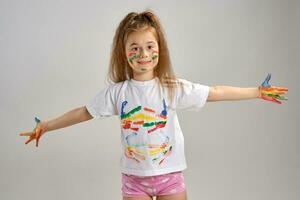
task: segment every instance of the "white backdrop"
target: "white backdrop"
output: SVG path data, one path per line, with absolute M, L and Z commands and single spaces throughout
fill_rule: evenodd
M 114 117 L 90 121 L 50 132 L 43 137 L 37 149 L 33 144 L 23 145 L 26 139 L 18 136 L 19 132 L 32 130 L 35 124 L 33 117 L 37 116 L 45 120 L 52 119 L 76 107 L 84 106 L 105 84 L 113 35 L 119 22 L 131 11 L 141 12 L 148 8 L 152 9 L 158 15 L 165 30 L 174 69 L 177 76 L 206 85 L 226 85 L 242 87 L 256 87 L 262 82 L 268 73 L 272 73 L 271 85 L 289 87 L 289 101 L 279 105 L 257 99 L 253 100 L 209 103 L 199 112 L 178 112 L 179 118 L 184 133 L 188 168 L 184 171 L 189 199 L 222 200 L 296 200 L 300 197 L 299 124 L 299 85 L 296 81 L 299 74 L 300 55 L 299 50 L 299 1 L 260 0 L 230 0 L 218 1 L 212 0 L 178 1 L 166 0 L 162 1 L 122 0 L 115 1 L 87 0 L 54 0 L 50 1 L 22 0 L 0 0 L 0 88 L 2 92 L 0 100 L 1 115 L 0 164 L 0 200 L 44 200 L 121 199 L 121 175 L 119 170 L 120 142 L 119 118 Z

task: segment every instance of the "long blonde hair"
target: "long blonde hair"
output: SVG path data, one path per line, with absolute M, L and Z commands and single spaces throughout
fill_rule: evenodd
M 108 81 L 115 83 L 127 80 L 133 78 L 133 71 L 128 62 L 126 58 L 125 49 L 125 45 L 128 37 L 132 32 L 140 30 L 146 28 L 151 28 L 154 30 L 155 34 L 154 34 L 157 40 L 159 48 L 159 60 L 157 65 L 154 69 L 154 75 L 158 78 L 160 83 L 168 88 L 168 92 L 170 100 L 173 100 L 174 95 L 178 82 L 172 68 L 168 50 L 167 43 L 165 39 L 162 27 L 157 16 L 153 12 L 148 10 L 140 13 L 132 12 L 128 14 L 120 23 L 115 33 L 112 46 L 110 62 L 109 67 L 108 77 Z

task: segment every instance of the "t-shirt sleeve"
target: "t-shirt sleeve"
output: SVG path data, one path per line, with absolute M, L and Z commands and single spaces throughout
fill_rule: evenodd
M 180 84 L 177 89 L 175 97 L 176 101 L 176 109 L 180 110 L 199 111 L 205 104 L 207 100 L 209 92 L 209 86 L 191 82 L 184 79 L 178 79 L 178 80 Z
M 85 105 L 88 111 L 92 116 L 93 118 L 98 119 L 115 115 L 117 115 L 117 109 L 116 109 L 114 93 L 112 85 L 108 85 L 110 86 L 107 86 L 96 94 L 89 102 Z

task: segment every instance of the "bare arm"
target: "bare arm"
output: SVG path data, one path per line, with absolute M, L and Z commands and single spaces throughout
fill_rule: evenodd
M 24 143 L 27 144 L 31 142 L 31 141 L 36 140 L 36 147 L 38 147 L 39 140 L 46 132 L 62 128 L 76 124 L 85 121 L 89 120 L 93 118 L 89 113 L 85 106 L 81 107 L 79 107 L 72 110 L 66 113 L 61 116 L 51 120 L 47 121 L 41 121 L 36 117 L 35 119 L 37 124 L 33 131 L 25 132 L 18 134 L 21 136 L 27 136 L 30 138 Z
M 239 100 L 252 99 L 259 98 L 260 92 L 258 87 L 256 88 L 243 88 L 239 87 L 223 86 L 214 86 L 209 88 L 209 93 L 207 101 L 209 102 L 218 101 L 222 101 Z
M 209 88 L 209 93 L 207 101 L 209 102 L 216 101 L 240 100 L 259 98 L 276 103 L 280 104 L 283 103 L 279 100 L 288 100 L 287 98 L 282 95 L 286 94 L 288 92 L 288 88 L 282 87 L 272 87 L 269 83 L 269 82 L 271 78 L 271 74 L 269 73 L 263 82 L 259 87 L 247 88 L 236 87 L 226 86 L 214 86 Z
M 90 115 L 85 106 L 81 107 L 79 107 L 67 112 L 59 117 L 56 118 L 51 120 L 42 122 L 45 125 L 46 131 L 50 131 L 62 128 L 76 124 L 82 122 L 92 119 L 93 117 Z

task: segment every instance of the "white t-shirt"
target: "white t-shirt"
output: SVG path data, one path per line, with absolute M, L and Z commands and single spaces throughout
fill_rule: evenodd
M 186 163 L 184 149 L 184 138 L 177 117 L 176 110 L 181 109 L 198 111 L 205 103 L 207 99 L 209 91 L 208 86 L 190 82 L 184 79 L 178 79 L 183 85 L 183 87 L 177 87 L 173 102 L 169 102 L 167 88 L 159 83 L 158 77 L 153 79 L 146 81 L 139 81 L 132 79 L 117 83 L 111 84 L 100 91 L 86 106 L 87 109 L 92 116 L 97 119 L 114 115 L 118 115 L 121 123 L 121 133 L 122 153 L 120 161 L 121 172 L 139 176 L 151 176 L 169 173 L 186 169 Z

